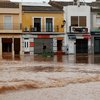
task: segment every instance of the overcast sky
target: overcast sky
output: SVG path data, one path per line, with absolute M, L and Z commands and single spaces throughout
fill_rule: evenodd
M 18 2 L 22 1 L 25 2 L 23 1 L 28 2 L 41 2 L 45 1 L 48 2 L 50 0 L 10 0 L 13 1 L 18 1 Z M 79 1 L 91 2 L 96 0 L 81 0 Z M 74 1 L 72 0 L 52 0 L 55 1 Z

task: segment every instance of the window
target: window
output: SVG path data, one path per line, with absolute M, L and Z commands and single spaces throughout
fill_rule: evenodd
M 13 29 L 12 28 L 12 17 L 10 16 L 4 16 L 4 29 L 9 30 Z
M 86 26 L 86 16 L 79 16 L 79 26 Z
M 71 16 L 71 26 L 78 26 L 78 16 Z
M 46 32 L 53 32 L 53 19 L 51 18 L 46 18 Z
M 71 26 L 84 26 L 82 27 L 86 26 L 86 16 L 71 16 Z
M 96 17 L 96 24 L 99 24 L 100 26 L 100 17 Z
M 34 31 L 37 32 L 41 32 L 41 18 L 34 18 Z

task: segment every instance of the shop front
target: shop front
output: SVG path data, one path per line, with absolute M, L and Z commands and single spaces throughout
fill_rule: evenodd
M 91 33 L 92 37 L 92 53 L 95 54 L 100 54 L 100 30 L 96 31 L 92 31 Z
M 91 52 L 90 50 L 91 44 L 91 35 L 89 34 L 83 34 L 85 35 L 81 34 L 83 35 L 68 35 L 69 39 L 68 43 L 69 45 L 68 44 L 69 50 L 69 54 L 85 54 L 86 53 L 87 54 Z
M 52 53 L 56 54 L 58 52 L 64 52 L 64 35 L 56 35 L 52 34 L 54 35 L 48 34 L 23 34 L 22 37 L 22 44 L 23 48 L 22 46 L 23 50 L 23 53 L 26 54 L 31 54 L 29 55 L 37 54 L 41 54 L 45 51 L 47 53 Z

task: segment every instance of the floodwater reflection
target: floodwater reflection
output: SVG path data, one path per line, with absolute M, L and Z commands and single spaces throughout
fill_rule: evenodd
M 34 55 L 34 61 L 41 61 L 39 62 L 43 61 L 48 62 L 48 61 L 53 62 L 54 57 L 47 56 L 47 57 L 40 55 Z
M 10 54 L 3 54 L 2 57 L 3 60 L 21 60 L 20 56 L 21 57 L 22 56 L 18 55 L 14 55 L 14 57 Z
M 89 63 L 89 55 L 76 55 L 76 63 Z
M 61 55 L 57 55 L 57 62 L 63 62 L 63 55 L 59 54 Z
M 82 54 L 78 55 L 55 55 L 52 57 L 47 56 L 49 57 L 45 57 L 41 55 L 26 55 L 22 56 L 16 55 L 14 57 L 11 55 L 9 55 L 5 54 L 7 55 L 2 55 L 2 59 L 0 60 L 7 60 L 11 61 L 12 60 L 16 61 L 17 59 L 17 61 L 32 62 L 34 61 L 39 62 L 49 62 L 56 63 L 54 62 L 59 63 L 63 63 L 67 64 L 67 63 L 71 64 L 75 64 L 76 62 L 76 64 L 80 63 L 87 64 L 100 64 L 100 55 L 86 55 Z
M 92 58 L 94 58 L 94 64 L 100 64 L 100 55 L 96 55 Z

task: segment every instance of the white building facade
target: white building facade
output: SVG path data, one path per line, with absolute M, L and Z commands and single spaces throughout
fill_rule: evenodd
M 64 18 L 66 23 L 64 27 L 65 27 L 65 52 L 68 54 L 86 53 L 91 53 L 91 37 L 90 33 L 91 27 L 90 20 L 91 22 L 91 18 L 90 14 L 91 16 L 90 6 L 84 5 L 67 5 L 69 6 L 64 6 L 63 11 L 64 9 Z

